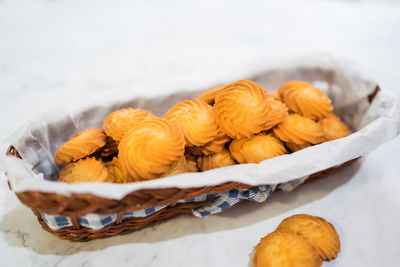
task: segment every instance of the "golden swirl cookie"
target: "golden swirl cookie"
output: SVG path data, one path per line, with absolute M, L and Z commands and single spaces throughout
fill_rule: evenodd
M 212 153 L 216 153 L 221 151 L 224 149 L 225 145 L 225 143 L 229 142 L 231 140 L 226 134 L 221 131 L 220 130 L 215 138 L 215 139 L 208 143 L 200 147 L 201 149 L 202 154 L 208 155 Z
M 121 161 L 123 168 L 133 177 L 139 176 L 141 180 L 153 179 L 158 177 L 169 169 L 171 164 L 184 154 L 185 148 L 185 138 L 179 127 L 174 123 L 166 119 L 154 117 L 139 123 L 134 127 L 124 136 L 119 145 L 119 152 L 118 156 Z
M 325 118 L 320 121 L 320 122 L 322 126 L 325 137 L 328 141 L 340 138 L 347 136 L 351 134 L 351 132 L 348 128 L 340 118 L 331 113 Z
M 293 113 L 295 114 L 290 114 L 284 118 L 282 122 L 272 129 L 274 134 L 281 140 L 285 142 L 292 143 L 299 145 L 304 145 L 308 143 L 315 144 L 321 143 L 325 140 L 324 133 L 321 124 L 312 120 L 312 119 Z
M 215 117 L 213 107 L 202 101 L 197 99 L 191 100 L 186 100 L 179 103 L 173 106 L 163 117 L 167 119 L 177 123 L 181 128 L 184 134 L 186 140 L 187 146 L 201 146 L 215 139 L 218 133 L 218 126 Z
M 137 175 L 136 174 L 136 179 L 127 173 L 123 167 L 122 166 L 120 159 L 116 157 L 115 157 L 109 162 L 105 163 L 105 165 L 108 171 L 108 173 L 110 177 L 114 182 L 115 183 L 127 183 L 139 181 L 139 179 L 137 179 Z
M 199 170 L 197 166 L 197 157 L 193 155 L 190 153 L 185 153 L 186 160 L 187 164 L 188 172 L 198 172 Z
M 122 139 L 125 134 L 132 128 L 139 123 L 149 118 L 156 117 L 150 111 L 139 109 L 126 108 L 124 109 L 116 110 L 108 115 L 104 121 L 103 127 L 107 135 L 111 137 L 118 142 Z
M 210 155 L 201 157 L 198 158 L 198 166 L 201 171 L 204 171 L 212 169 L 217 168 L 233 165 L 235 164 L 235 162 L 232 157 L 230 153 L 227 149 L 223 149 L 223 150 L 217 153 L 214 153 Z
M 284 232 L 274 232 L 261 239 L 255 250 L 255 254 L 253 258 L 253 263 L 255 267 L 316 267 L 322 265 L 322 261 L 318 254 L 317 250 L 304 238 L 298 235 Z
M 268 119 L 265 125 L 264 126 L 264 130 L 268 130 L 272 128 L 276 125 L 280 123 L 288 114 L 288 107 L 282 101 L 278 100 L 269 94 L 267 97 L 267 101 L 270 107 L 270 110 L 268 114 Z
M 281 155 L 288 153 L 281 141 L 269 134 L 262 133 L 248 138 L 236 139 L 231 142 L 229 149 L 233 158 L 240 163 L 258 163 L 264 160 Z
M 225 85 L 221 85 L 223 86 L 219 86 L 206 91 L 207 92 L 202 93 L 201 95 L 197 97 L 198 99 L 203 101 L 207 103 L 207 104 L 214 105 L 215 101 L 215 99 L 216 95 L 224 89 Z
M 310 143 L 306 143 L 301 145 L 299 145 L 292 143 L 286 143 L 286 146 L 293 152 L 295 152 L 311 146 L 311 144 Z
M 107 168 L 103 164 L 102 162 L 97 160 L 94 158 L 86 158 L 80 160 L 76 162 L 70 163 L 65 166 L 60 173 L 58 181 L 63 182 L 70 183 L 93 182 L 112 182 L 108 174 Z
M 78 160 L 92 154 L 97 150 L 102 147 L 106 144 L 106 137 L 102 130 L 95 128 L 91 129 L 87 129 L 83 131 L 77 133 L 70 139 L 66 142 L 60 145 L 55 152 L 54 157 L 56 163 L 59 164 L 69 163 L 69 162 Z
M 333 109 L 332 103 L 330 98 L 324 93 L 316 88 L 311 84 L 306 82 L 300 81 L 291 81 L 286 83 L 285 83 L 278 89 L 281 97 L 289 108 L 293 111 L 311 119 L 320 119 L 326 117 Z
M 340 240 L 338 235 L 333 225 L 326 221 L 325 219 L 304 214 L 298 214 L 287 218 L 281 222 L 281 224 L 277 227 L 276 231 L 281 232 L 285 232 L 300 235 L 306 239 L 316 248 L 321 259 L 329 261 L 335 258 L 340 251 Z
M 165 173 L 160 176 L 163 177 L 164 177 L 176 175 L 183 173 L 188 172 L 188 166 L 186 161 L 186 157 L 183 155 L 176 161 L 172 163 L 169 169 Z
M 251 81 L 241 80 L 228 85 L 216 96 L 214 108 L 217 121 L 222 131 L 232 138 L 236 138 L 249 137 L 262 131 L 269 118 L 268 115 L 270 108 L 268 104 L 266 92 L 261 86 Z
M 226 134 L 221 131 L 220 130 L 215 138 L 215 139 L 202 146 L 197 146 L 187 147 L 187 151 L 192 154 L 197 156 L 208 155 L 219 152 L 225 147 L 225 143 L 229 142 L 231 140 Z

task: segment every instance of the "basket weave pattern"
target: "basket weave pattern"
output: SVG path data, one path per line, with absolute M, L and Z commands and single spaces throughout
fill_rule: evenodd
M 174 205 L 176 206 L 171 205 L 163 209 L 148 216 L 140 218 L 127 219 L 123 220 L 123 213 L 118 213 L 117 221 L 99 230 L 94 230 L 80 226 L 76 217 L 71 217 L 71 220 L 74 226 L 58 229 L 60 230 L 53 230 L 44 222 L 40 214 L 34 209 L 32 209 L 43 229 L 53 234 L 62 239 L 74 242 L 79 242 L 108 237 L 126 233 L 143 228 L 156 223 L 172 217 L 187 213 L 191 213 L 192 209 L 204 205 L 210 201 L 204 201 L 206 202 L 190 203 L 185 203 Z
M 36 191 L 27 191 L 15 193 L 21 202 L 32 209 L 43 229 L 63 239 L 73 242 L 78 242 L 117 235 L 140 229 L 157 222 L 183 214 L 191 212 L 193 208 L 199 207 L 211 201 L 183 203 L 177 203 L 179 200 L 193 198 L 205 194 L 214 194 L 226 192 L 232 189 L 245 189 L 253 186 L 235 182 L 229 182 L 218 185 L 205 187 L 184 189 L 174 188 L 144 189 L 133 192 L 129 194 L 120 200 L 107 199 L 89 194 L 74 194 L 70 196 L 65 196 L 53 193 L 48 193 Z M 78 217 L 85 215 L 89 213 L 106 214 L 118 213 L 117 221 L 99 230 L 94 230 L 81 226 L 78 221 Z M 73 226 L 55 230 L 51 229 L 42 219 L 40 212 L 48 214 L 55 214 L 70 217 Z M 123 219 L 124 212 L 144 209 L 160 205 L 168 205 L 167 207 L 146 217 L 141 218 Z M 305 182 L 309 182 L 326 176 L 351 163 L 357 159 L 354 159 L 341 165 L 330 168 L 311 175 L 307 178 Z M 7 155 L 21 158 L 14 146 L 8 149 Z

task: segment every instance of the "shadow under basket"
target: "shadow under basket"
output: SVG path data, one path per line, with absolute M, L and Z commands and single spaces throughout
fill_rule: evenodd
M 186 213 L 191 213 L 194 208 L 202 206 L 213 200 L 190 203 L 177 203 L 182 199 L 188 199 L 200 196 L 204 194 L 214 194 L 226 192 L 233 189 L 246 189 L 253 186 L 240 183 L 233 182 L 229 182 L 218 185 L 198 188 L 189 188 L 185 189 L 177 188 L 143 189 L 130 193 L 120 200 L 109 199 L 96 196 L 89 194 L 74 194 L 67 196 L 51 193 L 32 191 L 16 192 L 17 196 L 22 203 L 32 209 L 43 229 L 53 234 L 62 239 L 74 242 L 79 242 L 108 237 L 123 234 L 146 227 L 152 224 Z M 94 230 L 80 225 L 77 218 L 90 213 L 101 214 L 118 214 L 117 218 L 115 222 L 98 230 Z M 70 217 L 72 223 L 72 227 L 67 227 L 56 230 L 51 229 L 43 219 L 40 213 L 53 214 Z M 123 219 L 124 212 L 139 210 L 161 205 L 166 205 L 168 206 L 148 216 L 140 218 Z M 333 173 L 357 160 L 357 158 L 340 165 L 312 174 L 304 182 L 309 182 L 324 177 Z M 21 158 L 17 151 L 14 147 L 10 146 L 7 152 L 7 156 L 13 156 Z
M 100 197 L 90 194 L 79 193 L 68 196 L 52 193 L 48 193 L 36 191 L 30 191 L 16 192 L 17 196 L 22 203 L 32 209 L 43 229 L 55 235 L 60 238 L 73 242 L 78 242 L 113 236 L 140 229 L 163 220 L 187 213 L 191 213 L 194 208 L 202 206 L 213 199 L 201 202 L 179 203 L 179 200 L 190 199 L 201 196 L 205 194 L 215 194 L 227 192 L 233 189 L 246 189 L 254 186 L 234 182 L 228 182 L 222 184 L 197 188 L 172 188 L 142 189 L 130 193 L 120 200 L 110 199 Z M 98 230 L 94 230 L 83 226 L 78 222 L 78 218 L 89 214 L 117 214 L 117 219 L 112 223 Z M 72 226 L 63 228 L 56 230 L 51 229 L 43 219 L 40 213 L 60 215 L 71 219 Z M 146 217 L 138 218 L 124 219 L 124 213 L 130 211 L 137 211 L 158 206 L 166 206 L 166 207 Z M 355 158 L 340 165 L 312 174 L 304 182 L 309 182 L 318 178 L 326 176 L 351 163 L 359 158 Z M 7 151 L 7 156 L 13 156 L 22 159 L 16 148 L 10 146 Z M 372 102 L 379 90 L 378 85 L 372 94 L 368 96 L 369 102 Z

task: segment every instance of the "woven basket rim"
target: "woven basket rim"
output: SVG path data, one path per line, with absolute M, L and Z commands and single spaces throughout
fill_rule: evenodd
M 103 238 L 126 233 L 146 227 L 158 222 L 183 214 L 190 213 L 192 209 L 201 206 L 210 202 L 209 200 L 196 203 L 180 203 L 176 205 L 170 205 L 148 216 L 144 217 L 127 219 L 123 219 L 123 212 L 119 212 L 116 221 L 100 229 L 95 230 L 90 228 L 85 227 L 79 224 L 76 218 L 71 218 L 72 226 L 66 227 L 56 230 L 51 229 L 43 219 L 40 213 L 34 209 L 32 209 L 33 212 L 43 229 L 60 238 L 72 242 L 79 242 L 88 241 L 94 239 Z
M 27 206 L 39 212 L 50 214 L 60 215 L 68 217 L 76 217 L 83 216 L 90 213 L 101 214 L 112 214 L 121 212 L 141 210 L 156 206 L 171 205 L 177 204 L 179 200 L 195 198 L 204 194 L 215 194 L 227 192 L 233 189 L 246 189 L 254 186 L 241 183 L 231 182 L 227 182 L 219 185 L 195 188 L 171 188 L 143 189 L 132 192 L 119 200 L 112 199 L 96 196 L 92 194 L 72 194 L 69 196 L 53 193 L 34 191 L 15 192 L 20 201 Z M 308 177 L 305 182 L 308 182 L 326 176 L 358 159 L 359 158 L 355 158 L 340 165 L 329 168 L 313 174 Z
M 123 219 L 124 210 L 117 213 L 117 220 L 113 223 L 97 230 L 90 229 L 79 224 L 76 214 L 78 213 L 71 213 L 71 218 L 72 226 L 63 228 L 56 230 L 51 229 L 43 219 L 39 211 L 33 208 L 31 209 L 44 230 L 47 231 L 61 239 L 67 240 L 71 242 L 80 242 L 122 234 L 141 229 L 158 222 L 183 214 L 191 212 L 193 208 L 199 207 L 212 201 L 212 198 L 211 200 L 200 202 L 178 203 L 169 205 L 165 208 L 158 211 L 148 216 L 140 218 Z M 353 162 L 358 159 L 354 159 L 339 166 L 325 170 L 311 176 L 305 181 L 306 183 L 325 177 L 330 174 Z

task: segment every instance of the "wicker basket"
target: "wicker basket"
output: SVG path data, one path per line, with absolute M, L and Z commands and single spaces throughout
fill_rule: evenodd
M 60 238 L 74 242 L 84 241 L 117 235 L 142 228 L 154 223 L 182 214 L 191 212 L 193 208 L 204 205 L 207 201 L 203 202 L 187 203 L 178 203 L 179 200 L 195 198 L 204 194 L 214 194 L 226 192 L 232 189 L 244 189 L 252 186 L 240 183 L 232 182 L 220 184 L 219 185 L 196 188 L 171 188 L 143 189 L 132 192 L 120 200 L 110 199 L 104 198 L 90 194 L 73 194 L 69 196 L 35 191 L 16 192 L 17 196 L 22 203 L 32 209 L 43 229 L 55 235 Z M 78 217 L 83 216 L 90 213 L 99 214 L 118 214 L 117 219 L 115 222 L 99 230 L 94 230 L 81 226 L 78 221 Z M 40 213 L 55 214 L 71 218 L 72 226 L 53 231 L 43 220 Z M 123 219 L 124 213 L 128 211 L 135 211 L 162 205 L 167 205 L 167 207 L 146 217 L 129 219 Z M 306 182 L 325 176 L 354 161 L 355 159 L 338 166 L 333 167 L 311 175 L 307 178 Z M 18 152 L 14 147 L 10 146 L 6 155 L 21 158 Z M 371 103 L 379 90 L 377 86 L 374 91 L 368 98 Z
M 154 223 L 186 213 L 190 213 L 192 209 L 203 205 L 210 201 L 190 203 L 177 203 L 179 200 L 193 198 L 205 194 L 213 194 L 226 192 L 232 189 L 242 189 L 252 187 L 245 184 L 231 182 L 218 185 L 198 188 L 189 188 L 185 189 L 175 188 L 145 189 L 132 192 L 120 200 L 116 200 L 103 198 L 89 194 L 74 194 L 70 196 L 65 196 L 52 193 L 47 193 L 35 191 L 28 191 L 15 193 L 21 202 L 32 209 L 43 229 L 63 239 L 75 242 L 85 241 L 89 240 L 117 235 L 140 229 Z M 83 216 L 90 213 L 103 214 L 118 214 L 117 220 L 112 224 L 105 227 L 99 230 L 94 230 L 81 226 L 78 222 L 78 217 Z M 73 226 L 60 229 L 61 230 L 52 230 L 42 219 L 40 212 L 51 214 L 57 214 L 71 218 Z M 169 206 L 146 217 L 123 220 L 123 214 L 127 211 L 139 210 L 166 204 Z M 305 182 L 309 182 L 327 176 L 358 159 L 354 159 L 339 166 L 333 167 L 311 175 L 307 178 Z M 19 157 L 18 152 L 14 147 L 10 147 L 6 155 Z

